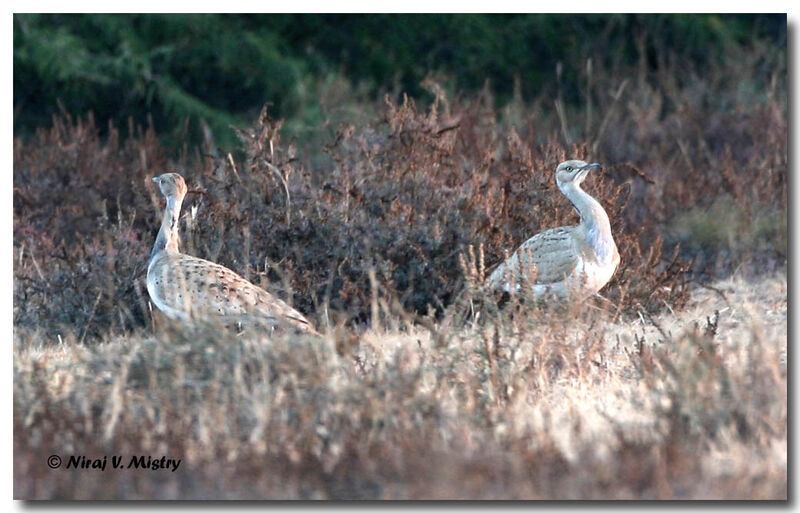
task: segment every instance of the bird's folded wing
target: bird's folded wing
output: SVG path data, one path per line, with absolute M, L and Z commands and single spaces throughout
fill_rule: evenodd
M 495 269 L 487 281 L 487 285 L 491 288 L 497 288 L 501 287 L 510 280 L 516 281 L 533 278 L 535 283 L 544 285 L 562 281 L 574 272 L 579 262 L 579 255 L 576 246 L 572 227 L 566 228 L 561 227 L 545 231 L 532 237 L 520 246 L 508 260 Z
M 301 314 L 278 298 L 251 283 L 230 269 L 206 260 L 185 255 L 172 256 L 152 271 L 161 277 L 159 295 L 164 303 L 171 308 L 188 313 L 196 317 L 216 316 L 231 319 L 256 319 L 275 324 L 287 323 L 295 325 L 311 327 L 309 321 Z

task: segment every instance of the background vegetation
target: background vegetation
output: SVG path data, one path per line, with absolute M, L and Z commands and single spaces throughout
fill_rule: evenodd
M 785 497 L 785 297 L 787 182 L 786 24 L 784 16 L 19 16 L 15 16 L 14 262 L 15 394 L 16 493 L 23 496 L 184 497 Z M 181 226 L 186 252 L 221 262 L 294 304 L 328 335 L 323 344 L 295 339 L 243 340 L 210 329 L 195 335 L 171 325 L 149 307 L 143 279 L 163 204 L 149 178 L 172 168 L 182 171 L 190 187 Z M 553 168 L 568 156 L 605 164 L 585 185 L 608 209 L 623 262 L 601 299 L 561 317 L 518 305 L 499 311 L 472 286 L 521 241 L 543 229 L 577 222 L 575 212 L 553 183 Z M 189 472 L 170 484 L 137 473 L 110 478 L 98 490 L 87 474 L 53 473 L 39 465 L 48 454 L 89 449 L 95 452 L 176 451 L 186 456 Z M 211 466 L 221 458 L 232 463 L 217 489 Z M 619 398 L 597 409 L 587 389 Z M 616 422 L 607 419 L 633 410 L 646 416 Z M 561 425 L 571 425 L 575 435 L 563 439 Z M 630 468 L 612 477 L 600 468 Z M 697 454 L 718 462 L 704 467 Z
M 786 44 L 785 16 L 774 15 L 300 15 L 14 15 L 14 129 L 20 136 L 50 123 L 50 116 L 61 109 L 77 117 L 91 110 L 104 130 L 109 119 L 124 125 L 129 117 L 146 126 L 150 115 L 161 136 L 175 143 L 189 134 L 196 142 L 202 134 L 199 121 L 204 119 L 227 150 L 236 144 L 230 125 L 247 126 L 267 102 L 274 116 L 289 120 L 290 134 L 306 137 L 331 117 L 330 109 L 340 106 L 324 103 L 325 93 L 342 81 L 359 93 L 355 98 L 376 100 L 387 90 L 396 100 L 403 92 L 429 103 L 433 96 L 422 84 L 431 74 L 452 93 L 472 94 L 487 86 L 501 105 L 512 100 L 516 86 L 524 99 L 559 96 L 568 104 L 580 104 L 590 83 L 581 72 L 590 58 L 594 69 L 623 74 L 637 70 L 658 74 L 678 65 L 686 72 L 676 78 L 680 83 L 693 74 L 704 75 L 724 57 L 767 45 L 779 54 Z M 756 78 L 767 81 L 773 65 L 769 60 L 756 64 Z M 559 62 L 564 72 L 555 77 Z

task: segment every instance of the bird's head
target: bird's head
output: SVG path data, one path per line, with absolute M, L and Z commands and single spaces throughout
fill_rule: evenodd
M 158 185 L 161 192 L 166 198 L 183 198 L 188 190 L 184 179 L 179 173 L 166 173 L 159 176 L 153 177 L 152 180 Z
M 572 183 L 579 186 L 583 181 L 590 170 L 601 165 L 597 163 L 588 164 L 584 161 L 580 160 L 569 160 L 559 164 L 556 170 L 556 180 L 560 189 L 564 185 Z

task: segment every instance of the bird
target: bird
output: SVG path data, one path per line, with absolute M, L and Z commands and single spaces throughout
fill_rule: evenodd
M 253 323 L 320 336 L 307 318 L 278 298 L 250 282 L 232 270 L 213 262 L 180 252 L 179 219 L 182 203 L 187 192 L 187 187 L 184 179 L 179 173 L 166 173 L 152 178 L 166 199 L 166 206 L 161 225 L 152 250 L 147 269 L 147 289 L 152 302 L 169 318 L 184 321 L 214 321 L 229 325 L 245 325 Z
M 601 166 L 597 163 L 587 163 L 581 160 L 566 160 L 557 166 L 555 175 L 557 187 L 571 202 L 580 215 L 580 223 L 576 226 L 563 226 L 541 232 L 528 239 L 505 261 L 496 268 L 485 282 L 486 290 L 519 293 L 524 285 L 528 285 L 535 300 L 547 302 L 582 301 L 596 294 L 610 281 L 620 262 L 620 256 L 614 240 L 608 215 L 599 202 L 581 188 L 581 184 L 591 170 Z

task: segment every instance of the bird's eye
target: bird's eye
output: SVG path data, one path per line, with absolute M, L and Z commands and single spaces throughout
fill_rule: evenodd
M 572 167 L 572 166 L 568 166 L 564 169 L 569 172 L 570 170 L 571 172 L 573 168 Z

